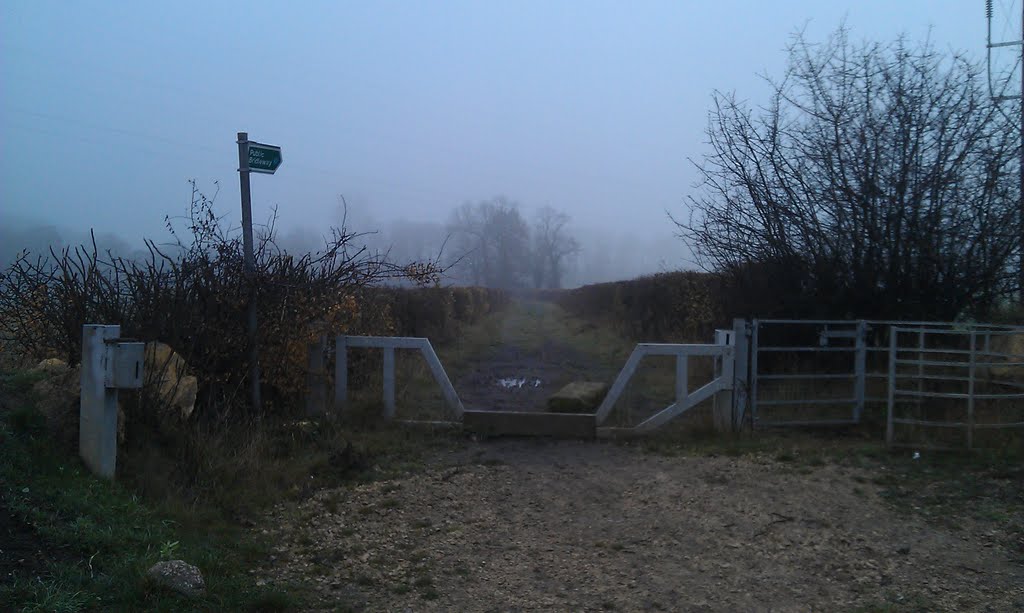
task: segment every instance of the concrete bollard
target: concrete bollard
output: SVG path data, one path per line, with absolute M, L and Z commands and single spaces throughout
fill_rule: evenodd
M 142 385 L 143 371 L 144 343 L 123 341 L 120 337 L 120 325 L 83 325 L 79 439 L 79 450 L 85 464 L 94 474 L 113 480 L 116 471 L 118 411 L 117 394 L 119 389 L 139 389 Z
M 715 360 L 715 369 L 714 376 L 722 378 L 725 382 L 723 389 L 716 394 L 713 400 L 712 415 L 713 427 L 716 432 L 726 433 L 733 432 L 735 428 L 734 411 L 734 357 L 736 342 L 734 329 L 720 329 L 715 331 L 715 345 L 728 347 L 721 358 Z
M 325 363 L 324 357 L 327 346 L 327 336 L 322 336 L 316 341 L 308 345 L 308 357 L 306 403 L 306 414 L 311 417 L 325 414 L 327 405 L 327 389 Z
M 113 479 L 115 474 L 117 447 L 117 390 L 105 387 L 106 341 L 118 338 L 120 334 L 120 325 L 85 325 L 83 329 L 79 442 L 80 454 L 86 465 L 93 473 L 108 479 Z

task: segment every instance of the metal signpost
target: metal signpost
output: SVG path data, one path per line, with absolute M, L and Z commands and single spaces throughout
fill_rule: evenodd
M 250 172 L 274 174 L 282 162 L 281 147 L 249 141 L 247 132 L 238 132 L 237 136 L 242 217 L 244 260 L 245 272 L 250 284 L 250 293 L 247 312 L 251 391 L 251 398 L 256 416 L 261 414 L 260 374 L 258 361 L 256 295 L 253 230 L 252 225 L 250 181 Z

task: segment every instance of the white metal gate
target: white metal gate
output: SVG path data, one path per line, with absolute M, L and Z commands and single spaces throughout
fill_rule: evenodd
M 910 446 L 921 448 L 975 447 L 979 433 L 983 436 L 996 431 L 1024 427 L 1024 329 L 981 325 L 972 325 L 959 329 L 945 329 L 903 326 L 892 326 L 890 334 L 888 355 L 886 441 L 889 446 Z
M 867 321 L 754 319 L 749 326 L 750 340 L 750 391 L 749 398 L 751 422 L 755 427 L 817 425 L 847 425 L 860 423 L 867 398 Z
M 742 343 L 748 344 L 749 366 L 746 378 L 749 394 L 736 397 L 738 416 L 748 410 L 752 427 L 823 425 L 828 426 L 861 424 L 868 413 L 876 422 L 885 419 L 889 444 L 900 443 L 892 432 L 902 426 L 961 429 L 966 433 L 966 446 L 973 446 L 974 429 L 1021 427 L 1024 414 L 1024 327 L 968 322 L 914 322 L 871 320 L 806 320 L 754 319 L 747 325 L 745 338 L 738 338 L 736 369 L 744 368 L 740 361 Z M 927 412 L 950 400 L 962 401 L 962 419 L 926 417 Z M 977 403 L 999 407 L 999 414 L 1008 419 L 979 425 L 975 413 Z M 1002 373 L 993 379 L 993 368 Z

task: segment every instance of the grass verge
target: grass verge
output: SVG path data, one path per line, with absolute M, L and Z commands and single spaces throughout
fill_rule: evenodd
M 86 471 L 77 458 L 57 453 L 41 428 L 41 416 L 34 417 L 30 408 L 6 413 L 0 424 L 0 510 L 8 527 L 0 532 L 5 553 L 0 601 L 20 611 L 110 611 L 114 610 L 283 611 L 297 606 L 296 597 L 286 589 L 256 586 L 245 571 L 266 551 L 261 544 L 213 513 L 150 505 L 118 484 L 97 479 Z M 146 570 L 160 559 L 181 558 L 201 568 L 207 584 L 207 596 L 190 600 L 150 583 L 145 577 Z

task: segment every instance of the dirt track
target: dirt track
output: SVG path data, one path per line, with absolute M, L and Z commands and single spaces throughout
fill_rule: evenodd
M 453 381 L 462 401 L 467 409 L 513 411 L 546 411 L 547 398 L 566 384 L 575 380 L 612 380 L 622 365 L 620 361 L 607 362 L 570 345 L 567 341 L 573 334 L 562 317 L 560 310 L 549 304 L 532 301 L 519 301 L 510 306 L 497 332 L 500 336 L 500 343 L 473 357 L 461 371 L 454 373 Z M 504 388 L 497 383 L 500 379 L 523 380 L 522 387 Z
M 549 342 L 540 350 L 531 352 L 505 345 L 472 365 L 454 382 L 466 409 L 512 411 L 545 411 L 547 398 L 567 383 L 577 379 L 586 379 L 595 369 L 594 365 L 584 356 L 563 345 Z M 502 379 L 523 381 L 523 385 L 504 388 L 495 383 Z
M 993 611 L 1024 610 L 1024 566 L 1011 562 L 995 538 L 967 525 L 955 533 L 895 513 L 877 497 L 876 488 L 854 470 L 832 465 L 798 471 L 790 465 L 759 457 L 659 457 L 608 443 L 500 441 L 471 444 L 467 450 L 442 458 L 426 474 L 318 494 L 297 508 L 280 508 L 267 522 L 272 539 L 281 545 L 264 578 L 274 581 L 299 576 L 314 580 L 324 598 L 345 600 L 357 611 L 565 611 L 570 610 L 789 611 L 855 610 L 867 605 L 887 605 L 896 610 Z

